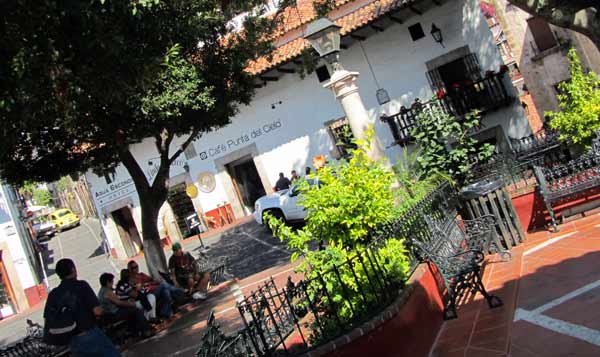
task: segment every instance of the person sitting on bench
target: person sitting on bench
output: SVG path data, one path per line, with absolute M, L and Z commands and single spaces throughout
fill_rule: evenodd
M 137 285 L 132 280 L 131 275 L 128 269 L 122 269 L 120 273 L 120 279 L 116 287 L 115 294 L 122 300 L 129 301 L 133 301 L 136 303 L 136 307 L 144 312 L 145 318 L 150 322 L 156 322 L 156 297 L 152 294 L 147 292 L 141 285 Z
M 199 271 L 197 265 L 193 263 L 196 261 L 189 252 L 183 252 L 183 250 L 180 243 L 177 242 L 172 245 L 173 255 L 169 258 L 168 266 L 171 277 L 176 286 L 179 286 L 187 290 L 189 294 L 192 294 L 192 298 L 196 300 L 203 300 L 207 298 L 207 291 L 210 278 L 210 273 L 208 272 Z
M 143 312 L 138 309 L 135 302 L 126 300 L 122 300 L 113 292 L 114 275 L 109 273 L 103 273 L 99 278 L 101 287 L 98 293 L 98 299 L 102 308 L 105 313 L 105 317 L 110 321 L 119 321 L 123 320 L 128 323 L 129 331 L 135 335 L 140 335 L 145 338 L 152 336 L 153 334 L 151 327 L 144 316 Z

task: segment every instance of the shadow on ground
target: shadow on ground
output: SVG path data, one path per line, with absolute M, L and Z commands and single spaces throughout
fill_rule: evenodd
M 209 250 L 205 254 L 212 258 L 223 257 L 229 257 L 229 263 L 226 271 L 231 275 L 237 278 L 242 279 L 275 266 L 289 263 L 291 253 L 286 249 L 286 245 L 272 235 L 263 227 L 254 222 L 251 222 L 246 224 L 239 226 L 223 234 L 219 241 L 209 246 Z M 192 250 L 196 253 L 203 249 L 199 247 Z

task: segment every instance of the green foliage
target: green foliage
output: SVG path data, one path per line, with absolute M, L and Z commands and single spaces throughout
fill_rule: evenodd
M 45 206 L 49 206 L 52 202 L 52 197 L 49 191 L 48 191 L 44 189 L 35 189 L 33 192 L 32 196 L 33 200 L 36 205 Z
M 422 150 L 417 160 L 421 171 L 426 175 L 438 173 L 447 174 L 460 184 L 469 177 L 472 160 L 485 161 L 493 154 L 494 146 L 490 144 L 477 145 L 477 140 L 468 135 L 480 124 L 480 113 L 474 112 L 469 114 L 459 120 L 451 115 L 445 113 L 439 105 L 433 104 L 424 108 L 418 115 L 417 124 L 412 132 L 417 144 Z M 433 103 L 438 103 L 434 98 Z
M 304 253 L 308 251 L 307 240 L 322 241 L 330 244 L 353 248 L 365 242 L 365 237 L 368 231 L 390 221 L 393 217 L 394 198 L 391 188 L 394 176 L 379 163 L 373 162 L 366 154 L 367 140 L 357 140 L 358 148 L 352 151 L 352 157 L 347 161 L 341 161 L 337 163 L 331 163 L 319 170 L 317 174 L 319 185 L 309 186 L 307 181 L 300 181 L 299 188 L 301 192 L 299 204 L 307 210 L 307 223 L 301 233 L 292 233 L 286 237 L 291 247 Z
M 419 158 L 422 152 L 422 148 L 416 147 L 411 153 L 407 147 L 402 150 L 402 156 L 393 167 L 397 181 L 400 187 L 396 192 L 399 197 L 399 201 L 403 203 L 398 208 L 398 214 L 402 214 L 409 209 L 416 203 L 439 185 L 442 181 L 450 181 L 451 177 L 443 173 L 438 171 L 427 173 L 421 169 L 419 162 Z
M 59 179 L 56 184 L 57 189 L 62 192 L 66 191 L 69 187 L 69 181 L 67 177 L 65 176 Z
M 584 73 L 580 60 L 577 55 L 577 51 L 573 48 L 568 52 L 568 57 L 570 65 L 570 80 L 560 83 L 558 87 L 559 91 L 558 98 L 561 111 L 557 112 L 547 112 L 544 114 L 550 117 L 550 126 L 559 131 L 561 140 L 572 143 L 586 146 L 590 145 L 596 131 L 600 129 L 600 79 L 595 72 Z
M 30 180 L 24 182 L 21 186 L 19 190 L 19 192 L 23 195 L 31 197 L 33 193 L 37 188 L 38 184 L 37 183 Z
M 357 148 L 353 150 L 350 160 L 328 164 L 309 179 L 317 179 L 320 185 L 309 186 L 307 181 L 301 181 L 299 202 L 307 211 L 306 225 L 302 229 L 294 230 L 272 216 L 265 217 L 275 236 L 287 242 L 289 248 L 293 251 L 292 260 L 304 257 L 298 269 L 309 279 L 315 279 L 321 273 L 330 296 L 323 296 L 322 291 L 311 284 L 308 289 L 311 300 L 318 299 L 320 307 L 326 310 L 335 305 L 338 316 L 344 324 L 360 319 L 382 307 L 377 304 L 377 297 L 372 289 L 367 288 L 376 273 L 370 263 L 361 264 L 357 254 L 366 262 L 368 258 L 364 247 L 371 243 L 369 233 L 396 217 L 395 198 L 391 188 L 395 176 L 380 164 L 369 159 L 366 153 L 372 132 L 366 140 L 356 140 Z M 384 271 L 384 279 L 399 288 L 407 276 L 409 264 L 403 241 L 390 238 L 371 256 Z M 335 318 L 326 314 L 320 318 L 326 330 L 323 334 L 313 325 L 311 340 L 321 342 L 334 336 L 340 331 Z M 354 261 L 354 272 L 349 268 L 348 259 Z M 319 250 L 312 250 L 316 244 L 322 245 Z M 331 271 L 336 266 L 340 277 Z

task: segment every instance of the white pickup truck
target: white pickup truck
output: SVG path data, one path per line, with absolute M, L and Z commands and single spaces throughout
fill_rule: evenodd
M 303 221 L 306 217 L 307 214 L 305 208 L 298 204 L 299 194 L 300 193 L 296 185 L 292 185 L 289 189 L 278 191 L 260 198 L 255 203 L 254 217 L 257 222 L 262 225 L 264 224 L 263 220 L 264 216 L 267 212 L 277 218 L 281 219 L 285 222 Z M 310 178 L 308 182 L 311 186 L 316 184 L 316 180 Z

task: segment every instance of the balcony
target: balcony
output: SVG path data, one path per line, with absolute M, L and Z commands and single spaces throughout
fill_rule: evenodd
M 427 102 L 422 102 L 418 99 L 408 108 L 402 106 L 400 110 L 397 114 L 390 116 L 382 116 L 381 120 L 389 125 L 396 144 L 404 146 L 411 142 L 413 139 L 411 132 L 417 123 L 419 113 L 424 109 L 433 105 L 439 105 L 445 113 L 455 117 L 459 120 L 468 114 L 476 110 L 480 111 L 483 114 L 508 105 L 514 98 L 509 96 L 503 81 L 506 71 L 506 69 L 496 73 L 488 72 L 485 78 L 473 82 L 469 81 L 462 85 L 456 84 L 446 92 L 443 89 L 437 92 L 437 99 L 431 100 Z

